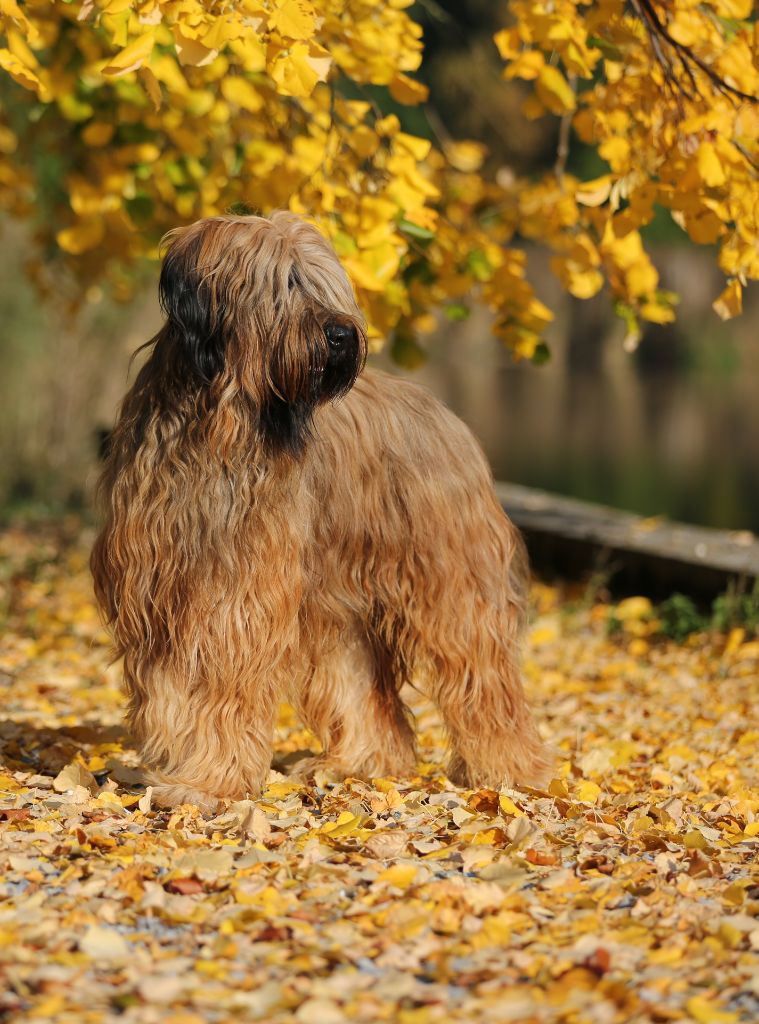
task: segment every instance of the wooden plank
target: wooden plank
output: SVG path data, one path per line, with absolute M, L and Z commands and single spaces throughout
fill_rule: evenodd
M 723 531 L 669 521 L 661 517 L 646 518 L 627 512 L 512 484 L 496 483 L 496 492 L 505 510 L 525 534 L 533 561 L 537 563 L 552 555 L 557 563 L 567 562 L 566 555 L 574 555 L 574 563 L 591 562 L 603 553 L 609 564 L 623 572 L 638 569 L 637 575 L 653 575 L 657 580 L 657 589 L 691 589 L 699 593 L 716 593 L 734 579 L 752 580 L 759 577 L 759 540 L 749 531 Z

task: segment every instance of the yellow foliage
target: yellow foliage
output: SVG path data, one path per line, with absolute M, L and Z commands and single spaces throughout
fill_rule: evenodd
M 429 311 L 475 290 L 494 313 L 495 332 L 519 358 L 539 358 L 550 313 L 534 295 L 518 251 L 507 248 L 514 234 L 538 240 L 552 249 L 552 267 L 570 294 L 587 299 L 607 285 L 634 343 L 640 318 L 662 324 L 674 318 L 673 297 L 659 290 L 657 274 L 639 233 L 662 205 L 695 243 L 719 245 L 718 261 L 729 282 L 714 308 L 724 318 L 741 312 L 741 287 L 759 276 L 759 220 L 756 203 L 759 115 L 756 105 L 718 91 L 702 70 L 694 69 L 698 88 L 685 95 L 667 87 L 643 25 L 620 0 L 509 0 L 510 26 L 494 36 L 507 79 L 522 78 L 530 89 L 524 108 L 530 117 L 560 117 L 609 164 L 607 174 L 581 182 L 560 167 L 540 180 L 498 184 L 481 175 L 486 149 L 474 140 L 447 140 L 441 148 L 401 130 L 398 117 L 340 93 L 341 82 L 385 87 L 396 102 L 412 106 L 427 100 L 427 87 L 414 76 L 422 60 L 422 31 L 407 0 L 238 0 L 217 6 L 194 0 L 71 0 L 26 4 L 4 0 L 0 4 L 0 67 L 9 100 L 0 112 L 0 208 L 23 218 L 34 212 L 40 243 L 71 270 L 83 297 L 94 284 L 110 284 L 114 295 L 128 295 L 128 267 L 144 255 L 155 259 L 160 235 L 177 224 L 238 207 L 266 211 L 283 206 L 315 218 L 344 260 L 370 318 L 369 335 L 377 345 L 393 333 L 408 340 L 430 325 Z M 706 5 L 674 0 L 665 14 L 671 38 L 693 49 L 700 62 L 746 95 L 759 94 L 759 72 L 751 0 L 712 0 Z M 60 140 L 64 178 L 53 188 L 39 189 L 37 156 L 53 136 Z
M 741 282 L 759 278 L 759 219 L 755 200 L 759 159 L 759 107 L 749 99 L 717 88 L 701 68 L 708 68 L 737 92 L 759 99 L 759 71 L 752 0 L 717 0 L 701 7 L 686 0 L 675 0 L 662 9 L 666 32 L 679 43 L 693 48 L 693 88 L 682 90 L 666 80 L 642 22 L 630 16 L 622 0 L 605 0 L 590 4 L 576 0 L 510 0 L 513 27 L 498 32 L 494 41 L 505 63 L 504 76 L 522 78 L 535 88 L 525 103 L 531 117 L 548 113 L 571 118 L 575 132 L 609 164 L 609 174 L 579 183 L 561 169 L 539 182 L 518 182 L 523 233 L 546 242 L 556 253 L 552 266 L 565 287 L 576 297 L 591 297 L 607 281 L 633 341 L 639 334 L 638 319 L 662 323 L 674 319 L 674 297 L 658 291 L 658 275 L 643 246 L 638 230 L 651 220 L 655 203 L 670 210 L 676 223 L 698 244 L 720 243 L 719 264 L 731 280 L 713 307 L 723 319 L 740 313 Z M 595 241 L 603 257 L 600 267 L 578 257 L 570 237 L 580 232 Z M 593 83 L 575 92 L 571 87 L 572 76 L 589 79 L 595 72 Z M 681 80 L 687 76 L 672 53 Z

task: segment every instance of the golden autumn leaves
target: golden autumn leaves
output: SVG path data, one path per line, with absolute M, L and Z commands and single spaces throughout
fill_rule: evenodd
M 418 693 L 411 693 L 423 761 L 415 778 L 331 781 L 323 772 L 307 783 L 283 773 L 315 741 L 286 705 L 280 710 L 273 769 L 260 800 L 238 800 L 210 819 L 188 804 L 167 812 L 153 807 L 122 719 L 124 700 L 95 607 L 86 563 L 92 533 L 71 517 L 63 523 L 0 529 L 0 690 L 4 707 L 0 729 L 0 973 L 0 1015 L 31 1021 L 204 1024 L 211 1017 L 288 1024 L 394 1021 L 405 1024 L 533 1022 L 543 1024 L 627 1024 L 631 1021 L 754 1024 L 759 1010 L 759 794 L 756 777 L 759 642 L 740 631 L 694 635 L 681 645 L 661 637 L 644 596 L 613 604 L 568 602 L 553 588 L 536 584 L 524 669 L 545 737 L 559 750 L 555 777 L 544 791 L 457 790 L 444 777 L 445 740 L 436 712 Z
M 641 320 L 672 320 L 674 297 L 663 290 L 640 233 L 662 205 L 695 242 L 720 245 L 719 262 L 729 280 L 715 307 L 722 317 L 740 312 L 742 286 L 759 275 L 757 184 L 759 107 L 720 92 L 697 70 L 698 91 L 685 98 L 669 88 L 641 21 L 628 15 L 621 0 L 594 3 L 510 1 L 513 24 L 496 35 L 506 78 L 527 81 L 526 115 L 563 118 L 609 167 L 590 181 L 566 172 L 563 156 L 543 179 L 495 183 L 480 170 L 487 153 L 480 143 L 454 140 L 438 146 L 403 131 L 398 117 L 378 111 L 363 87 L 384 85 L 397 103 L 414 105 L 427 100 L 427 88 L 412 77 L 422 61 L 421 28 L 408 13 L 409 0 L 242 0 L 214 5 L 195 0 L 83 0 L 25 3 L 0 0 L 0 61 L 10 101 L 0 116 L 0 205 L 21 218 L 35 218 L 39 240 L 68 264 L 84 293 L 90 284 L 105 280 L 118 297 L 130 292 L 129 268 L 144 255 L 154 259 L 159 237 L 175 224 L 237 207 L 267 210 L 283 206 L 315 217 L 336 246 L 360 292 L 375 343 L 395 335 L 397 352 L 412 363 L 420 354 L 415 339 L 434 325 L 429 312 L 442 307 L 454 318 L 467 314 L 464 300 L 473 291 L 493 309 L 496 331 L 519 357 L 536 357 L 550 314 L 525 278 L 524 256 L 513 238 L 535 239 L 553 250 L 552 267 L 569 293 L 586 299 L 608 285 L 634 345 Z M 668 30 L 726 81 L 748 95 L 759 92 L 755 36 L 748 0 L 717 0 L 700 8 L 679 0 L 668 7 Z
M 506 65 L 505 75 L 535 83 L 524 109 L 531 118 L 548 112 L 571 118 L 575 134 L 609 164 L 609 172 L 591 181 L 582 181 L 561 169 L 536 185 L 526 184 L 519 199 L 529 218 L 528 235 L 545 239 L 555 252 L 553 267 L 567 289 L 580 299 L 592 296 L 608 281 L 630 328 L 630 340 L 634 343 L 640 319 L 661 323 L 674 319 L 674 296 L 660 290 L 658 275 L 643 244 L 639 230 L 652 220 L 657 205 L 665 208 L 695 243 L 720 245 L 718 262 L 730 280 L 713 307 L 723 319 L 741 312 L 741 287 L 759 276 L 759 106 L 736 93 L 759 98 L 759 29 L 750 19 L 752 0 L 715 0 L 702 6 L 680 1 L 667 6 L 666 29 L 674 43 L 692 47 L 695 58 L 722 78 L 735 93 L 716 89 L 704 71 L 692 65 L 693 81 L 672 44 L 658 44 L 676 64 L 680 85 L 670 82 L 642 21 L 627 14 L 624 3 L 612 0 L 589 4 L 565 0 L 551 4 L 513 1 L 511 7 L 517 25 L 498 34 L 495 39 Z

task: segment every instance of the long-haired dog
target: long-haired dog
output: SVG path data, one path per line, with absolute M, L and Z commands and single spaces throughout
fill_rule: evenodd
M 320 763 L 345 774 L 373 777 L 408 774 L 415 766 L 414 735 L 398 689 L 412 679 L 427 689 L 441 711 L 453 749 L 448 775 L 466 787 L 539 782 L 549 765 L 523 694 L 518 661 L 525 605 L 526 561 L 519 535 L 497 503 L 486 459 L 467 428 L 426 391 L 411 383 L 363 368 L 366 354 L 365 325 L 346 274 L 329 244 L 314 227 L 282 211 L 269 217 L 216 216 L 169 234 L 159 291 L 166 319 L 119 413 L 101 483 L 107 518 L 91 555 L 96 593 L 123 661 L 131 721 L 159 803 L 192 802 L 209 809 L 223 799 L 259 794 L 269 770 L 278 703 L 289 699 L 324 745 Z

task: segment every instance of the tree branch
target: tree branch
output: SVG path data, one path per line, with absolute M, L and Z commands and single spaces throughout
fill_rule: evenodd
M 633 8 L 646 27 L 654 54 L 664 72 L 667 83 L 691 100 L 696 95 L 700 95 L 694 71 L 694 66 L 706 76 L 717 91 L 730 98 L 735 98 L 754 103 L 759 103 L 759 97 L 745 92 L 729 84 L 708 64 L 699 57 L 690 46 L 681 43 L 674 39 L 657 11 L 653 0 L 631 0 Z M 675 74 L 673 56 L 677 58 L 689 81 L 690 89 L 686 88 L 682 80 Z M 671 54 L 666 51 L 664 44 L 671 49 Z

